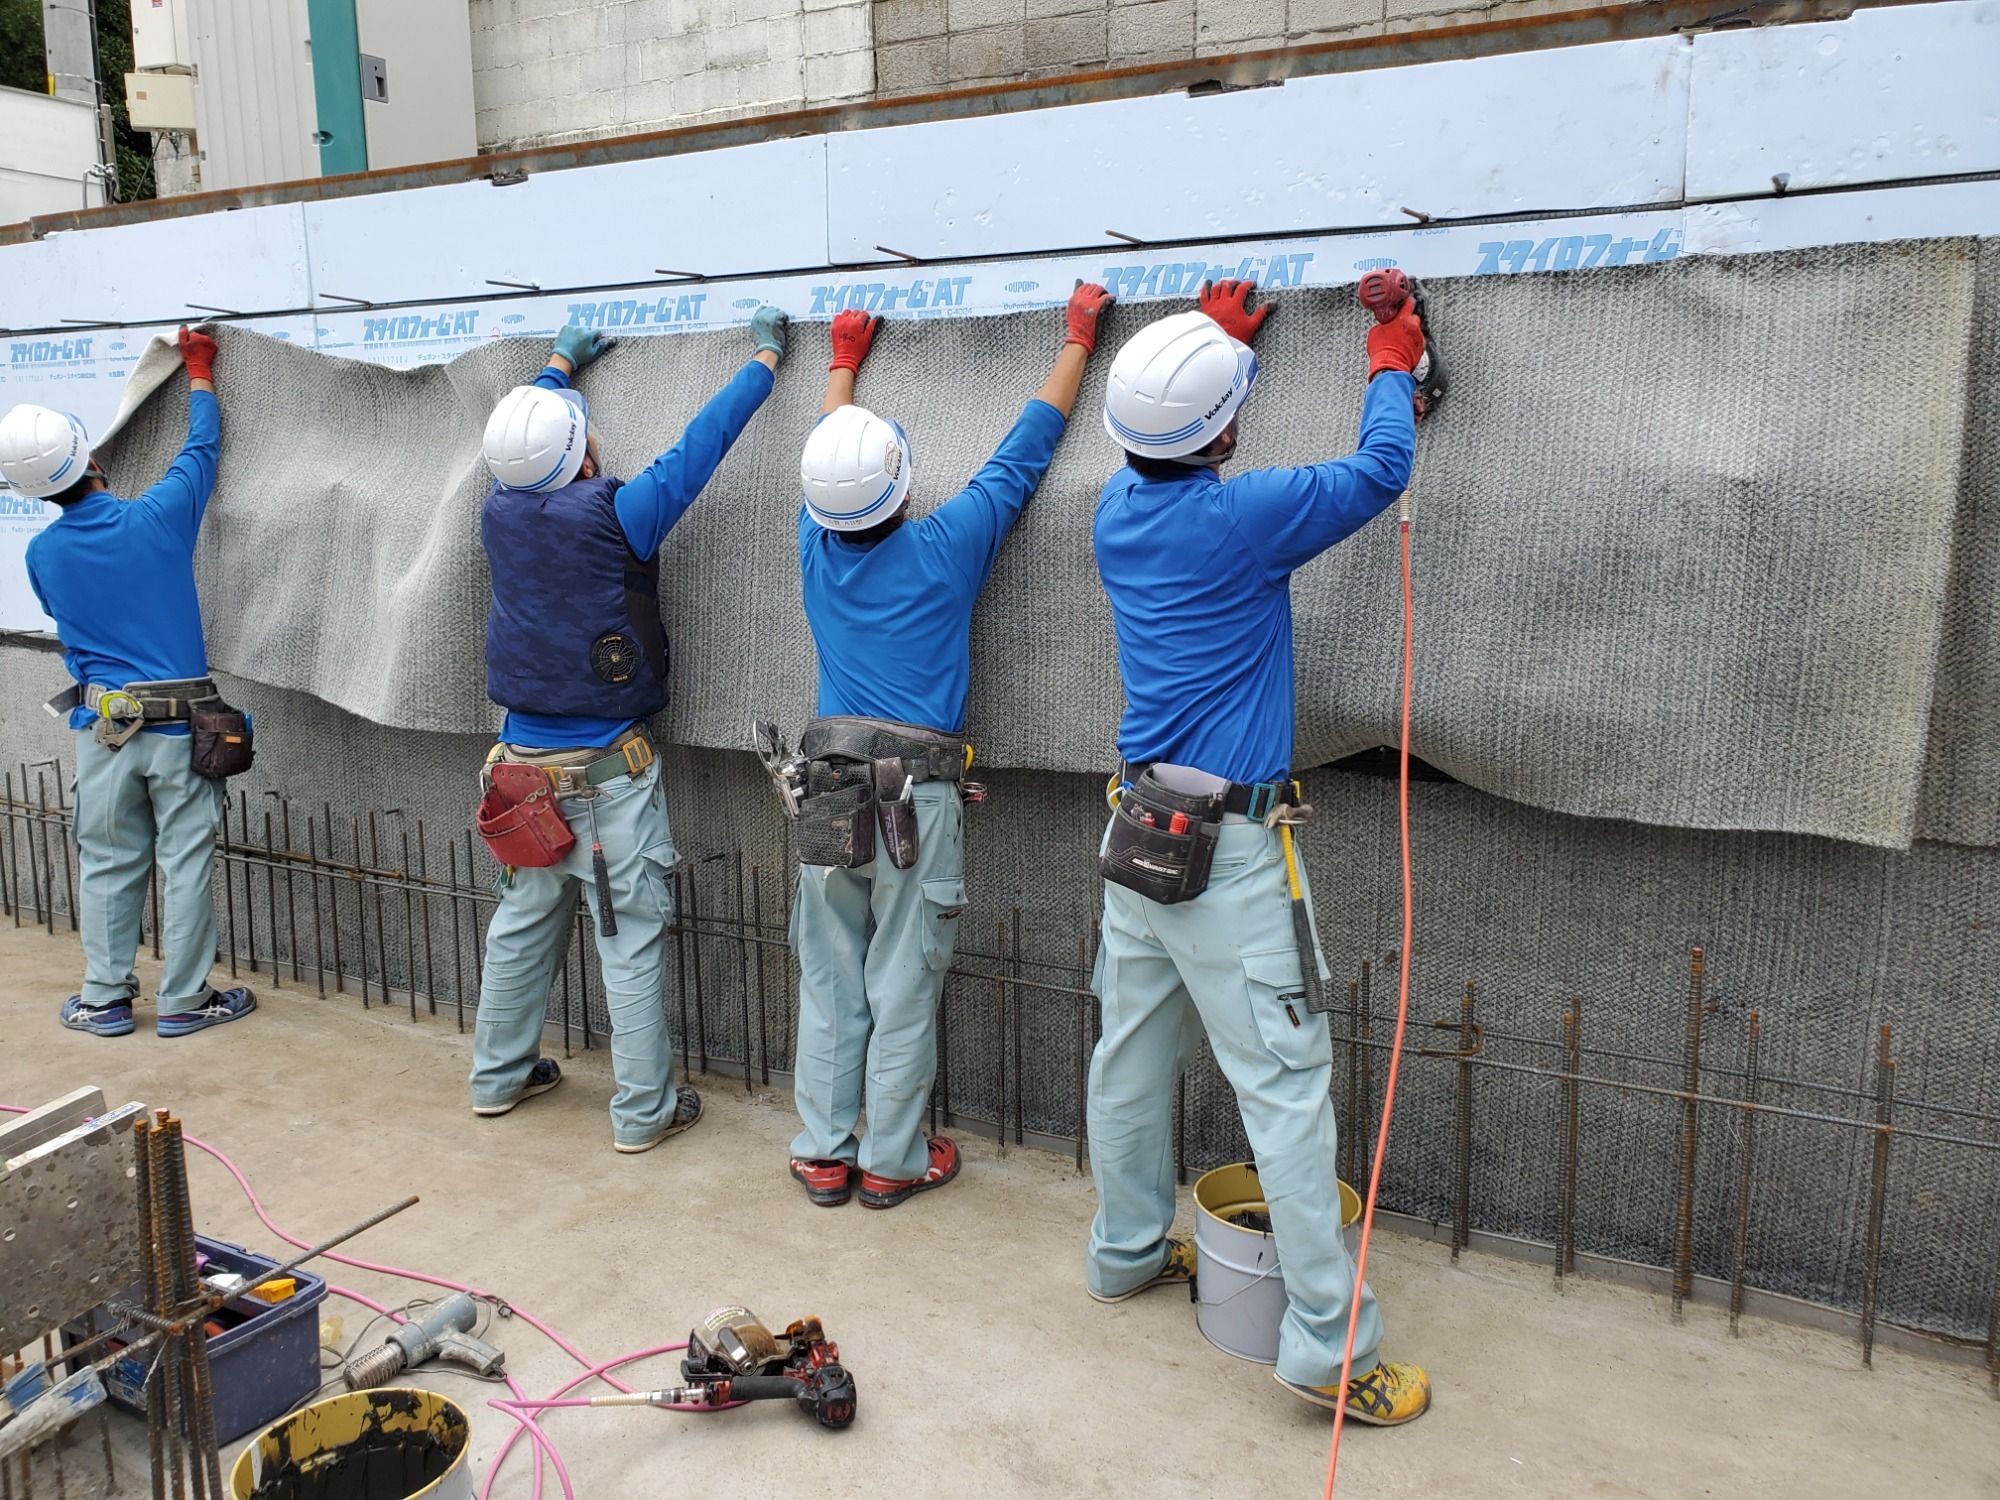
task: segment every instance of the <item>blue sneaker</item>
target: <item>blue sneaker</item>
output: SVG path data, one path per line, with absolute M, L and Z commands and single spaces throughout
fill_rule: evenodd
M 125 1003 L 87 1007 L 78 993 L 64 1001 L 60 1010 L 60 1020 L 63 1027 L 99 1036 L 110 1037 L 130 1034 L 135 1029 L 131 1004 Z
M 256 1009 L 256 1001 L 251 991 L 244 986 L 222 991 L 211 990 L 209 999 L 194 1010 L 158 1017 L 156 1031 L 160 1037 L 179 1037 L 243 1018 Z

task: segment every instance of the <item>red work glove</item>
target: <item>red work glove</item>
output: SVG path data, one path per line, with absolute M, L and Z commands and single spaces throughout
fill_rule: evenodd
M 1406 300 L 1400 312 L 1390 322 L 1374 324 L 1366 335 L 1370 380 L 1387 369 L 1413 374 L 1425 351 L 1425 339 L 1422 325 L 1415 313 L 1414 300 Z
M 1250 344 L 1273 309 L 1267 302 L 1253 312 L 1247 308 L 1247 301 L 1256 284 L 1247 280 L 1225 280 L 1214 284 L 1204 283 L 1199 294 L 1199 309 L 1214 321 L 1232 338 L 1244 344 Z
M 217 344 L 211 336 L 199 330 L 183 326 L 179 331 L 177 342 L 179 350 L 190 379 L 213 381 L 213 362 L 217 353 Z
M 1094 353 L 1100 320 L 1116 300 L 1102 285 L 1079 281 L 1067 305 L 1067 331 L 1064 343 L 1082 346 L 1087 354 Z
M 833 354 L 829 369 L 844 369 L 857 374 L 871 347 L 872 341 L 882 322 L 880 316 L 871 316 L 857 309 L 850 308 L 837 313 L 831 325 L 831 339 Z

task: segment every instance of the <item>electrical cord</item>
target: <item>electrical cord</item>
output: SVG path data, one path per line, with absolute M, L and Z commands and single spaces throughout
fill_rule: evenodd
M 1411 510 L 1407 488 L 1399 500 L 1399 528 L 1403 622 L 1398 798 L 1402 900 L 1402 936 L 1400 954 L 1397 1016 L 1362 1221 L 1339 1384 L 1340 1399 L 1335 1408 L 1323 1500 L 1332 1500 L 1346 1408 L 1345 1392 L 1352 1373 L 1353 1348 L 1383 1164 L 1385 1159 L 1407 1020 L 1413 937 L 1413 887 L 1409 812 L 1410 712 L 1414 639 L 1414 620 L 1411 563 Z

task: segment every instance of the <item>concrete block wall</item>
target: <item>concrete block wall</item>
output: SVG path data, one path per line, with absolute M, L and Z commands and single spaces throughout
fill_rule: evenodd
M 485 151 L 619 135 L 868 97 L 875 92 L 872 0 L 470 0 L 478 146 Z

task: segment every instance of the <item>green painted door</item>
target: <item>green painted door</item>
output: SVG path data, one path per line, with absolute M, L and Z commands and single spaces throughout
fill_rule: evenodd
M 324 176 L 366 171 L 368 163 L 360 73 L 358 31 L 353 0 L 306 0 L 311 45 L 321 170 Z

